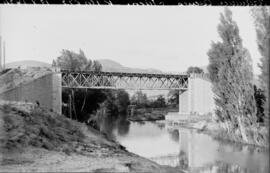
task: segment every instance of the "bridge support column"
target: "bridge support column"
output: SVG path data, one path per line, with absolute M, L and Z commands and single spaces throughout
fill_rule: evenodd
M 61 83 L 62 79 L 61 73 L 54 73 L 52 76 L 52 90 L 53 94 L 52 99 L 53 99 L 52 101 L 52 105 L 53 111 L 58 113 L 61 114 L 62 114 L 62 87 Z
M 191 114 L 195 113 L 200 115 L 209 113 L 213 111 L 215 107 L 214 98 L 214 94 L 212 90 L 212 85 L 211 83 L 206 76 L 204 76 L 201 74 L 191 74 L 189 78 L 188 79 L 188 90 L 181 93 L 180 92 L 179 99 L 179 113 L 182 114 Z
M 179 91 L 179 112 L 180 116 L 182 114 L 186 114 L 188 113 L 189 105 L 189 91 L 187 90 L 183 91 Z

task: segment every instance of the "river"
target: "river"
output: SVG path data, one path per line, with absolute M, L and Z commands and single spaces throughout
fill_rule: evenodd
M 168 125 L 165 121 L 147 122 L 129 122 L 123 118 L 115 120 L 109 119 L 105 119 L 102 123 L 103 125 L 101 130 L 124 146 L 125 146 L 127 150 L 156 162 L 162 165 L 167 165 L 179 168 L 188 172 L 201 173 L 207 172 L 216 173 L 269 173 L 269 153 L 257 148 L 237 144 L 227 143 L 215 140 L 211 137 L 205 134 L 199 133 L 195 130 L 182 128 L 181 127 L 173 128 Z

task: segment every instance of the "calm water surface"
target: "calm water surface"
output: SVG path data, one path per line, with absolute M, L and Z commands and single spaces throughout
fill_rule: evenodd
M 200 173 L 204 172 L 219 173 L 223 172 L 238 173 L 269 173 L 269 154 L 265 151 L 261 151 L 257 148 L 219 142 L 204 134 L 199 133 L 194 130 L 182 128 L 173 128 L 166 124 L 165 121 L 149 122 L 144 122 L 140 123 L 136 122 L 129 122 L 124 119 L 119 119 L 115 121 L 109 120 L 104 120 L 102 130 L 121 144 L 129 151 L 154 161 L 160 164 L 173 166 L 189 172 L 196 172 Z

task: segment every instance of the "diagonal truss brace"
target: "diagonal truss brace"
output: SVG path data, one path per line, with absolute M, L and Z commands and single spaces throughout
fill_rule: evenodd
M 69 88 L 81 88 L 104 89 L 135 89 L 158 90 L 166 90 L 170 89 L 181 90 L 188 90 L 188 75 L 186 74 L 170 75 L 172 74 L 157 74 L 135 73 L 127 73 L 105 72 L 99 72 L 87 71 L 89 72 L 81 71 L 68 71 L 62 70 L 62 87 Z

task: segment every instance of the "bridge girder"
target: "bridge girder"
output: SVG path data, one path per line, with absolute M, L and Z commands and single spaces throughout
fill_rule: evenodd
M 159 74 L 137 73 L 129 73 L 107 72 L 80 71 L 73 71 L 61 70 L 62 76 L 62 87 L 67 88 L 80 88 L 103 89 L 127 89 L 134 90 L 138 89 L 147 90 L 188 90 L 188 74 Z

